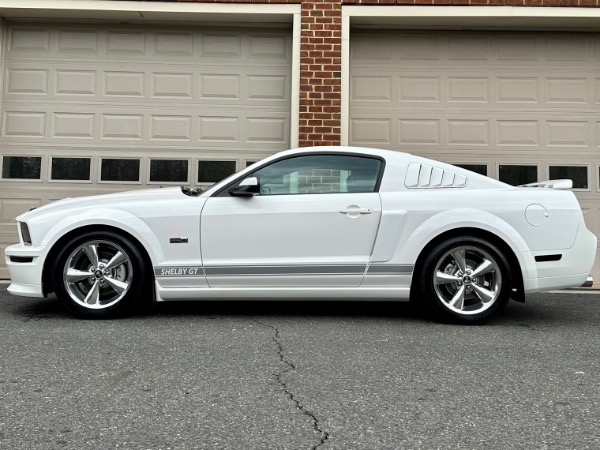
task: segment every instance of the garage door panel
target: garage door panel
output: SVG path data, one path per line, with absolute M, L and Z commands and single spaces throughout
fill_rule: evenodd
M 398 145 L 415 146 L 439 146 L 442 139 L 440 124 L 440 120 L 436 119 L 430 119 L 400 118 L 398 121 Z
M 37 53 L 46 54 L 50 53 L 50 41 L 51 29 L 44 27 L 34 27 L 21 26 L 10 29 L 8 41 L 8 54 L 15 53 L 22 54 L 24 53 L 33 54 Z
M 488 113 L 482 120 L 483 112 L 465 110 L 461 113 L 450 114 L 446 111 L 432 109 L 428 115 L 419 111 L 411 112 L 396 111 L 391 108 L 377 107 L 377 113 L 357 112 L 350 120 L 350 134 L 351 142 L 358 145 L 375 144 L 388 145 L 392 148 L 410 150 L 412 145 L 436 147 L 441 146 L 454 147 L 464 145 L 470 147 L 474 146 L 487 152 L 496 151 L 505 154 L 515 154 L 526 150 L 535 151 L 544 151 L 549 155 L 564 155 L 566 151 L 589 157 L 597 157 L 600 134 L 600 123 L 588 119 L 579 121 L 577 117 L 565 116 L 558 113 L 549 116 L 549 120 L 538 120 L 539 114 L 512 114 Z
M 50 70 L 41 70 L 34 67 L 30 68 L 26 67 L 15 67 L 6 69 L 5 76 L 5 87 L 4 91 L 5 95 L 9 95 L 14 94 L 18 96 L 27 95 L 36 95 L 43 96 L 48 95 L 49 77 Z
M 53 64 L 48 69 L 40 70 L 38 62 L 28 64 L 7 62 L 5 76 L 4 101 L 11 102 L 28 100 L 62 102 L 70 102 L 74 101 L 112 103 L 130 105 L 140 104 L 147 105 L 163 105 L 174 101 L 198 107 L 198 103 L 227 105 L 244 104 L 265 104 L 285 110 L 289 109 L 290 93 L 290 76 L 285 67 L 271 67 L 259 70 L 245 66 L 231 67 L 226 70 L 222 67 L 202 68 L 186 71 L 181 68 L 155 67 L 142 71 L 139 66 L 120 65 L 119 70 L 100 68 L 95 69 Z
M 200 57 L 203 63 L 221 62 L 226 65 L 237 60 L 253 60 L 258 58 L 266 62 L 286 62 L 291 60 L 291 46 L 288 31 L 260 31 L 249 29 L 241 34 L 239 29 L 228 31 L 222 27 L 217 28 L 205 27 L 200 34 L 194 28 L 186 31 L 126 27 L 110 27 L 90 26 L 88 30 L 66 24 L 56 27 L 20 25 L 13 24 L 9 30 L 7 53 L 9 59 L 15 54 L 18 58 L 25 53 L 44 59 L 58 55 L 69 54 L 73 56 L 95 56 L 95 60 L 139 60 L 145 63 L 171 61 L 178 64 L 197 63 Z
M 483 167 L 489 176 L 515 179 L 537 174 L 538 178 L 549 178 L 551 173 L 572 173 L 581 188 L 573 190 L 582 203 L 586 224 L 599 236 L 600 195 L 598 175 L 600 148 L 600 79 L 597 74 L 600 67 L 600 35 L 588 33 L 436 32 L 355 30 L 351 35 L 349 144 L 366 145 L 402 150 L 457 164 L 475 164 Z M 594 278 L 600 282 L 600 262 L 594 270 Z
M 508 120 L 500 119 L 496 121 L 496 135 L 497 145 L 501 147 L 539 147 L 541 134 L 540 131 L 540 124 L 538 120 L 532 120 L 528 118 L 512 118 Z
M 402 74 L 392 74 L 386 73 L 390 68 L 358 68 L 352 72 L 350 97 L 353 104 L 376 101 L 427 108 L 433 104 L 446 105 L 450 103 L 486 109 L 499 109 L 505 111 L 509 106 L 512 110 L 527 111 L 546 111 L 551 108 L 556 108 L 562 111 L 569 110 L 576 112 L 594 112 L 598 101 L 599 82 L 592 73 L 578 76 L 542 76 L 531 72 L 507 73 L 506 69 L 489 73 L 485 73 L 489 68 L 479 69 L 474 67 L 466 71 L 457 71 L 440 68 L 428 70 L 404 70 Z M 441 72 L 437 77 L 435 71 Z
M 5 143 L 30 143 L 39 146 L 45 144 L 77 144 L 88 145 L 90 140 L 101 142 L 118 140 L 121 145 L 130 145 L 151 144 L 156 141 L 173 141 L 181 145 L 198 148 L 198 142 L 212 140 L 211 135 L 219 141 L 224 139 L 250 145 L 257 141 L 285 144 L 289 141 L 290 115 L 289 111 L 277 112 L 267 106 L 256 108 L 233 115 L 231 109 L 222 105 L 205 107 L 199 116 L 197 107 L 163 108 L 161 113 L 154 113 L 157 109 L 150 107 L 142 109 L 138 107 L 119 108 L 89 105 L 70 105 L 58 103 L 54 105 L 40 103 L 33 112 L 26 106 L 14 106 L 3 114 L 2 138 Z M 228 131 L 224 131 L 227 124 L 235 126 Z M 217 127 L 214 131 L 208 128 L 212 123 Z
M 497 94 L 496 98 L 498 103 L 517 105 L 518 104 L 526 104 L 525 108 L 540 102 L 540 80 L 538 77 L 510 76 L 499 76 L 497 79 L 496 90 Z
M 497 40 L 496 51 L 495 51 L 497 59 L 501 61 L 517 61 L 521 62 L 530 61 L 538 61 L 540 45 L 536 37 L 531 35 L 505 34 L 497 37 Z
M 153 36 L 151 50 L 152 54 L 161 57 L 165 57 L 181 59 L 181 57 L 194 57 L 195 39 L 194 33 L 188 32 L 180 32 L 166 31 L 164 32 L 156 32 Z
M 15 108 L 11 110 L 3 112 L 2 131 L 3 138 L 26 139 L 44 138 L 47 134 L 46 130 L 47 112 L 31 111 L 20 111 Z

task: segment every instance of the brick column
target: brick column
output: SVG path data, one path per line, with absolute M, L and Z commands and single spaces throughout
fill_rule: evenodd
M 301 65 L 299 142 L 301 147 L 317 145 L 340 145 L 341 83 L 341 0 L 303 0 L 302 5 Z

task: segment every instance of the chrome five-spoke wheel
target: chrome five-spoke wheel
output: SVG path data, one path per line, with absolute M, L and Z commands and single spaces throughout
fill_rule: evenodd
M 420 296 L 423 303 L 435 316 L 447 322 L 467 324 L 478 324 L 486 322 L 501 312 L 508 301 L 512 287 L 510 269 L 505 256 L 497 246 L 479 237 L 464 236 L 450 238 L 435 245 L 428 252 L 415 278 L 417 285 L 416 291 Z
M 137 246 L 127 237 L 112 231 L 91 231 L 72 237 L 58 254 L 53 274 L 53 281 L 56 295 L 72 313 L 87 318 L 108 318 L 123 315 L 136 303 L 145 284 L 146 274 L 144 259 Z
M 500 269 L 495 259 L 486 252 L 478 248 L 467 246 L 460 246 L 448 252 L 440 258 L 434 272 L 434 287 L 439 300 L 450 310 L 461 314 L 472 315 L 480 313 L 492 306 L 500 294 L 502 283 L 502 277 Z
M 112 306 L 126 295 L 132 281 L 133 271 L 130 259 L 126 252 L 115 243 L 101 240 L 93 240 L 78 246 L 67 259 L 63 272 L 64 284 L 72 300 L 87 308 L 97 309 L 106 308 Z

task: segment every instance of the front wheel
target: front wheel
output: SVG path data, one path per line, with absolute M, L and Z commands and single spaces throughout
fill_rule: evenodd
M 124 315 L 136 304 L 145 284 L 146 272 L 143 258 L 139 250 L 130 240 L 119 234 L 108 231 L 84 232 L 70 239 L 59 253 L 53 273 L 53 282 L 57 297 L 71 313 L 83 318 L 111 318 Z
M 426 307 L 436 316 L 446 322 L 465 324 L 480 324 L 486 322 L 500 313 L 505 307 L 509 299 L 511 290 L 511 275 L 505 258 L 497 247 L 482 239 L 474 237 L 458 237 L 449 239 L 435 246 L 425 259 L 420 273 L 416 274 L 418 285 L 418 291 Z

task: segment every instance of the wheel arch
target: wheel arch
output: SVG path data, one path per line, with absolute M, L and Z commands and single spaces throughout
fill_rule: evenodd
M 416 260 L 413 273 L 418 273 L 422 270 L 425 259 L 429 252 L 437 245 L 449 239 L 459 237 L 476 237 L 489 242 L 498 248 L 506 259 L 509 267 L 511 283 L 511 298 L 517 301 L 524 302 L 524 296 L 523 273 L 521 264 L 516 254 L 513 249 L 505 240 L 493 233 L 484 229 L 473 227 L 460 227 L 447 230 L 439 234 L 429 241 L 421 250 Z M 411 292 L 412 297 L 416 288 L 415 283 L 412 283 Z M 518 271 L 513 269 L 518 267 Z
M 52 279 L 52 267 L 60 251 L 69 240 L 80 234 L 88 232 L 96 232 L 109 231 L 120 235 L 131 241 L 136 247 L 142 256 L 151 276 L 153 286 L 153 267 L 152 260 L 146 248 L 138 238 L 127 231 L 115 226 L 102 224 L 86 225 L 68 231 L 53 243 L 44 261 L 42 272 L 42 288 L 45 296 L 54 290 Z

